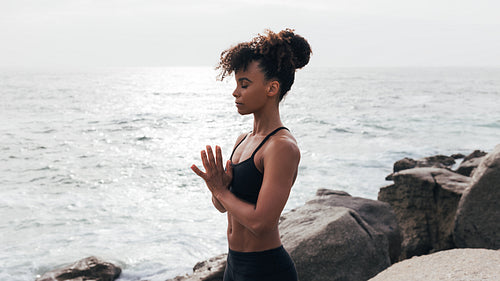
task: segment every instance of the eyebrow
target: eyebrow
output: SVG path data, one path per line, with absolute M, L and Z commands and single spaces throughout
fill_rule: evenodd
M 239 78 L 238 81 L 241 81 L 239 82 L 244 81 L 245 81 L 245 80 L 251 83 L 253 82 L 249 79 L 245 77 L 241 77 L 243 78 Z

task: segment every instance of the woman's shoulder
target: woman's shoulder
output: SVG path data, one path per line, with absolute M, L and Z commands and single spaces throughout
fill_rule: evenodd
M 269 143 L 266 150 L 267 154 L 279 154 L 285 156 L 287 155 L 292 158 L 296 157 L 300 157 L 300 151 L 296 140 L 291 133 L 287 130 L 283 130 L 282 132 L 278 134 L 269 140 Z

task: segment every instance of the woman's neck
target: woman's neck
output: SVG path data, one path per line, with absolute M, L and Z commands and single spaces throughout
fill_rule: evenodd
M 279 106 L 274 107 L 269 109 L 254 113 L 254 125 L 252 135 L 267 135 L 273 130 L 284 125 L 281 122 L 279 110 Z

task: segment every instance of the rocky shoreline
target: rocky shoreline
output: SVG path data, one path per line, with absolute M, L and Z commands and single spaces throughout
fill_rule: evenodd
M 279 226 L 283 244 L 294 260 L 301 281 L 332 280 L 499 280 L 500 267 L 500 190 L 500 144 L 491 153 L 475 151 L 469 155 L 435 156 L 414 160 L 407 157 L 394 163 L 394 172 L 386 178 L 395 183 L 381 188 L 377 200 L 354 197 L 344 192 L 325 189 L 318 190 L 315 197 L 302 206 L 284 214 L 281 218 Z M 192 274 L 176 277 L 166 281 L 221 281 L 225 266 L 225 253 L 194 265 Z M 36 279 L 37 281 L 68 280 L 52 271 Z M 108 273 L 101 278 L 94 276 L 92 280 L 114 280 L 117 271 L 104 267 Z

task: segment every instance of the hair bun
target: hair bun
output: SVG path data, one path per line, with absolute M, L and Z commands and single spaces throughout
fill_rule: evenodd
M 279 101 L 283 98 L 290 89 L 294 81 L 295 75 L 295 71 L 307 65 L 310 59 L 311 52 L 311 48 L 306 39 L 294 33 L 294 29 L 286 29 L 276 33 L 266 29 L 265 34 L 259 34 L 250 41 L 240 43 L 222 52 L 219 64 L 216 68 L 221 70 L 219 77 L 222 81 L 228 75 L 241 70 L 246 71 L 250 63 L 257 62 L 260 69 L 264 74 L 265 80 L 276 79 L 280 84 L 279 91 L 280 89 Z
M 295 34 L 293 29 L 288 29 L 280 31 L 279 36 L 282 38 L 290 45 L 292 53 L 292 60 L 296 69 L 299 69 L 303 67 L 308 64 L 312 52 L 309 44 L 305 38 L 299 35 Z

